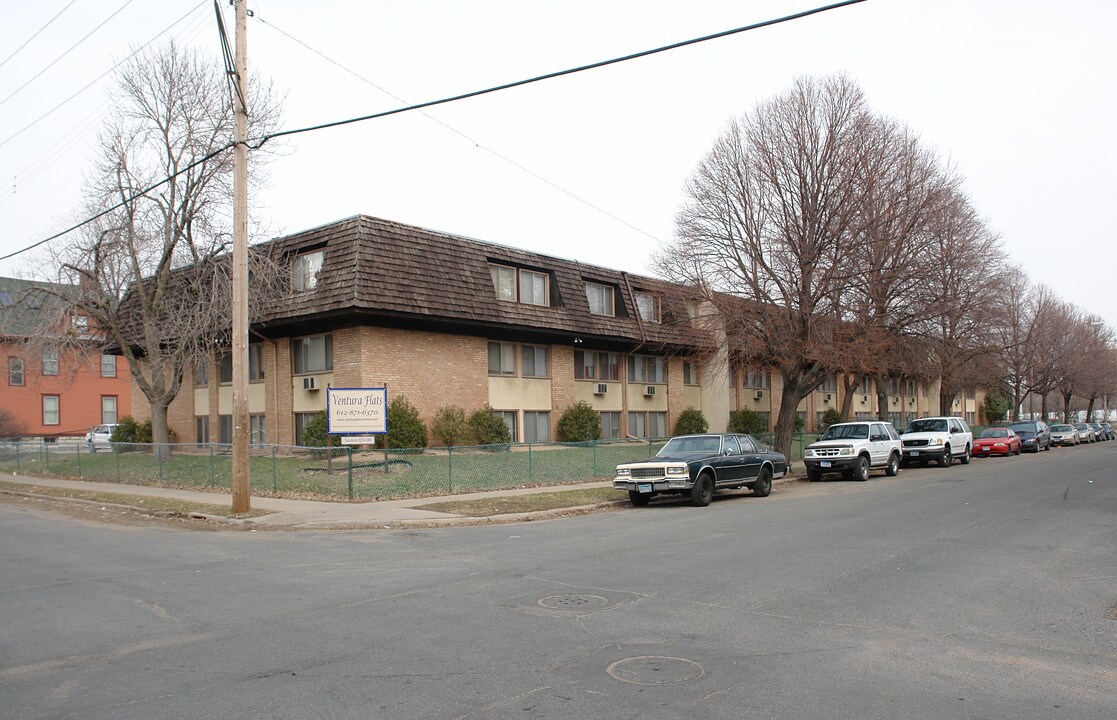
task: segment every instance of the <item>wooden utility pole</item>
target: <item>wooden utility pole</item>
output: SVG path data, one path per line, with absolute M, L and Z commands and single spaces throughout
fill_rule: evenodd
M 250 511 L 250 484 L 248 467 L 249 426 L 248 403 L 248 281 L 247 248 L 248 215 L 247 200 L 247 37 L 247 17 L 246 0 L 235 0 L 236 19 L 235 38 L 234 127 L 233 288 L 232 302 L 233 438 L 232 487 L 232 512 L 243 513 Z

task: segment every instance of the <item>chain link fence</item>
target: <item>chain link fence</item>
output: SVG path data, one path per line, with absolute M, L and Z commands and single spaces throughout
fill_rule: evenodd
M 663 442 L 614 442 L 511 444 L 489 446 L 378 450 L 346 446 L 329 448 L 271 445 L 252 447 L 249 453 L 249 475 L 252 495 L 360 500 L 397 499 L 529 486 L 542 486 L 612 478 L 616 465 L 656 454 Z M 0 441 L 0 472 L 128 484 L 164 486 L 192 489 L 231 488 L 232 456 L 231 445 L 157 444 L 112 443 L 111 448 L 94 451 L 84 442 Z

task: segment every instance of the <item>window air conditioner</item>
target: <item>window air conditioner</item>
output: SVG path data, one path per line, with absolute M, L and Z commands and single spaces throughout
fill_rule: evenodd
M 862 403 L 867 403 L 869 399 L 869 396 L 867 395 L 863 395 L 862 398 Z
M 763 398 L 763 390 L 755 390 L 754 395 L 754 400 L 759 400 Z
M 894 396 L 893 398 L 893 402 L 895 403 L 899 403 L 900 402 L 900 398 L 898 396 Z
M 318 390 L 320 386 L 317 376 L 309 376 L 303 378 L 303 388 L 306 390 Z
M 647 385 L 644 389 L 643 396 L 654 396 L 656 393 L 656 386 L 652 385 Z
M 909 404 L 915 404 L 916 402 L 916 397 L 912 396 L 909 400 Z
M 825 396 L 825 400 L 826 402 L 830 402 L 832 398 L 832 394 L 831 393 L 827 393 Z
M 603 395 L 607 393 L 608 387 L 607 383 L 597 383 L 595 387 L 594 394 L 597 395 Z

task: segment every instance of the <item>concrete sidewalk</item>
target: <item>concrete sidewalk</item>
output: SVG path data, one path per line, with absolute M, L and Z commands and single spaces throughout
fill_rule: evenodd
M 471 517 L 424 510 L 420 506 L 441 502 L 522 495 L 590 488 L 611 488 L 611 480 L 580 484 L 500 490 L 454 495 L 357 503 L 302 500 L 252 496 L 251 509 L 269 511 L 269 514 L 251 518 L 235 519 L 212 515 L 199 515 L 207 520 L 260 529 L 319 529 L 425 527 L 444 525 L 490 524 L 539 520 L 581 513 L 605 506 L 628 503 L 626 494 L 618 490 L 616 501 L 594 505 L 518 514 L 503 514 L 480 517 Z M 4 481 L 18 484 L 140 496 L 172 498 L 194 503 L 231 506 L 231 494 L 227 492 L 207 492 L 183 489 L 12 475 L 0 477 Z M 791 481 L 796 478 L 790 475 L 774 480 L 774 485 Z

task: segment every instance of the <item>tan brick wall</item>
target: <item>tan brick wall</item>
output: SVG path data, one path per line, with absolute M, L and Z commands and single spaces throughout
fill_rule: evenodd
M 662 389 L 667 391 L 668 399 L 666 432 L 673 435 L 675 424 L 681 414 L 686 408 L 686 401 L 683 369 L 684 357 L 669 357 L 667 361 L 666 375 L 667 387 Z
M 551 351 L 552 407 L 552 436 L 555 431 L 561 414 L 578 399 L 574 377 L 574 348 L 566 345 L 551 345 Z

